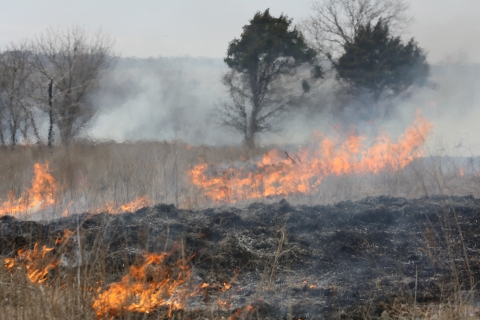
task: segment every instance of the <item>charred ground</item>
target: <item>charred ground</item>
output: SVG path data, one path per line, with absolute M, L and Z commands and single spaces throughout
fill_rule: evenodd
M 352 318 L 379 317 L 391 312 L 395 300 L 411 304 L 415 298 L 418 304 L 442 301 L 454 296 L 455 292 L 467 290 L 480 280 L 479 248 L 480 224 L 480 199 L 468 197 L 434 197 L 409 200 L 403 198 L 377 197 L 354 202 L 347 201 L 327 206 L 293 206 L 284 200 L 273 204 L 255 203 L 243 208 L 221 207 L 198 211 L 180 210 L 171 205 L 159 205 L 132 213 L 117 215 L 87 213 L 50 221 L 22 221 L 6 216 L 0 218 L 0 251 L 5 256 L 13 256 L 19 248 L 31 248 L 35 242 L 51 245 L 65 229 L 79 233 L 78 241 L 70 246 L 71 256 L 62 258 L 66 261 L 60 269 L 102 260 L 102 273 L 111 275 L 109 281 L 118 281 L 127 271 L 127 266 L 141 261 L 143 252 L 159 252 L 169 250 L 178 243 L 182 249 L 175 254 L 192 257 L 193 283 L 229 283 L 233 288 L 226 292 L 206 291 L 188 301 L 187 318 L 195 318 L 195 314 L 208 308 L 219 297 L 231 306 L 224 312 L 226 316 L 250 304 L 257 310 L 250 316 L 257 318 L 283 319 Z M 79 261 L 76 255 L 80 248 L 86 259 Z

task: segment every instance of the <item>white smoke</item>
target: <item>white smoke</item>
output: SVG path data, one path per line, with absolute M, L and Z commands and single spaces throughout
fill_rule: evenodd
M 227 69 L 222 59 L 196 58 L 178 58 L 137 59 L 119 58 L 115 68 L 104 82 L 103 90 L 98 94 L 97 102 L 100 113 L 88 132 L 88 136 L 95 139 L 123 141 L 128 140 L 167 140 L 180 139 L 192 144 L 223 144 L 240 143 L 242 137 L 226 128 L 218 127 L 213 120 L 214 105 L 220 100 L 227 98 L 227 92 L 219 80 Z M 327 76 L 317 88 L 312 87 L 312 96 L 307 106 L 298 106 L 286 116 L 279 133 L 264 134 L 260 139 L 260 143 L 299 144 L 308 139 L 315 129 L 328 135 L 340 127 L 345 132 L 353 130 L 358 134 L 372 136 L 384 130 L 394 139 L 400 135 L 415 117 L 417 110 L 421 110 L 423 115 L 433 123 L 434 127 L 427 141 L 430 154 L 466 155 L 480 155 L 480 127 L 478 123 L 480 116 L 480 65 L 456 62 L 431 65 L 431 80 L 435 85 L 428 88 L 417 88 L 410 91 L 408 98 L 402 97 L 395 100 L 393 111 L 383 117 L 360 119 L 353 110 L 335 111 L 338 106 L 336 94 L 337 85 L 333 76 Z

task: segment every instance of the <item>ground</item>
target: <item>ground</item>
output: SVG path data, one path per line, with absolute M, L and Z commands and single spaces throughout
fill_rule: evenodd
M 144 252 L 172 252 L 170 259 L 187 258 L 192 274 L 190 280 L 192 287 L 206 283 L 211 286 L 187 300 L 181 316 L 187 318 L 205 318 L 204 314 L 222 301 L 227 305 L 215 314 L 228 317 L 250 305 L 255 310 L 242 317 L 270 319 L 316 319 L 333 318 L 358 319 L 394 316 L 400 305 L 425 305 L 458 299 L 458 292 L 465 292 L 465 301 L 476 308 L 477 298 L 468 299 L 468 289 L 480 280 L 479 244 L 480 226 L 480 200 L 472 197 L 436 197 L 409 200 L 402 198 L 376 197 L 354 202 L 348 201 L 326 206 L 293 206 L 284 200 L 271 204 L 255 203 L 242 208 L 228 206 L 196 211 L 178 209 L 171 205 L 158 205 L 132 213 L 113 215 L 87 213 L 49 221 L 22 221 L 6 216 L 0 218 L 0 253 L 7 257 L 14 257 L 19 248 L 32 248 L 35 242 L 55 247 L 54 241 L 69 229 L 77 234 L 62 254 L 62 264 L 49 272 L 49 279 L 80 267 L 90 270 L 91 282 L 100 276 L 104 291 L 111 282 L 118 282 L 128 271 L 128 266 L 141 263 Z M 159 318 L 160 309 L 149 313 L 152 318 Z M 117 313 L 118 318 L 126 313 Z

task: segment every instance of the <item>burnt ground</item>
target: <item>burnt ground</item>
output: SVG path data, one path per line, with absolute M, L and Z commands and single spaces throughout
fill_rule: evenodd
M 229 313 L 250 304 L 256 308 L 256 317 L 276 319 L 306 319 L 379 317 L 387 306 L 393 304 L 395 299 L 411 303 L 416 292 L 418 304 L 448 299 L 458 283 L 460 290 L 468 290 L 471 281 L 476 284 L 480 279 L 479 247 L 480 243 L 480 200 L 472 197 L 437 197 L 408 200 L 402 198 L 376 197 L 354 202 L 349 201 L 327 206 L 293 206 L 283 200 L 274 204 L 255 203 L 245 208 L 220 207 L 199 211 L 180 210 L 171 205 L 159 205 L 132 213 L 117 215 L 102 214 L 92 215 L 87 213 L 50 221 L 22 221 L 9 217 L 0 217 L 0 254 L 13 256 L 17 249 L 31 246 L 36 242 L 52 245 L 56 237 L 66 229 L 80 232 L 86 257 L 101 253 L 105 262 L 103 266 L 114 282 L 126 273 L 126 266 L 134 263 L 143 252 L 158 252 L 171 249 L 175 243 L 183 243 L 183 255 L 192 256 L 193 281 L 197 283 L 231 283 L 233 288 L 223 293 L 213 291 L 189 300 L 187 309 L 197 312 L 220 297 L 231 304 Z

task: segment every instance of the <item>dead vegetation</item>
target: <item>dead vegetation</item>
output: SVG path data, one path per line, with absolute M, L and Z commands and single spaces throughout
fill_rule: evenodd
M 175 260 L 189 258 L 193 273 L 188 283 L 191 293 L 204 283 L 208 285 L 190 299 L 185 310 L 154 309 L 149 313 L 128 312 L 114 315 L 118 319 L 153 319 L 169 317 L 175 319 L 255 319 L 289 317 L 305 319 L 327 318 L 440 319 L 479 319 L 477 284 L 480 264 L 475 246 L 478 236 L 478 198 L 480 194 L 476 159 L 462 162 L 449 158 L 431 157 L 418 160 L 398 171 L 386 170 L 379 173 L 326 177 L 315 193 L 288 196 L 289 205 L 274 197 L 262 199 L 263 205 L 246 199 L 235 204 L 244 210 L 219 206 L 190 183 L 188 172 L 202 157 L 207 163 L 226 163 L 258 156 L 236 147 L 195 147 L 181 142 L 93 143 L 86 141 L 52 149 L 32 147 L 0 150 L 3 165 L 0 169 L 0 199 L 7 202 L 9 191 L 17 196 L 30 187 L 35 163 L 49 163 L 52 175 L 59 185 L 54 206 L 32 219 L 61 217 L 68 208 L 66 217 L 51 223 L 22 222 L 4 217 L 0 220 L 2 258 L 14 258 L 20 248 L 32 250 L 35 243 L 54 247 L 57 260 L 63 262 L 48 271 L 48 281 L 41 285 L 30 282 L 23 272 L 12 272 L 0 266 L 1 319 L 92 319 L 98 317 L 91 304 L 100 291 L 105 293 L 110 284 L 121 280 L 146 252 L 157 253 L 170 251 L 176 242 L 184 248 L 176 252 Z M 80 214 L 113 203 L 118 206 L 146 195 L 152 204 L 171 203 L 175 206 L 159 206 L 130 215 Z M 66 229 L 76 234 L 70 245 L 56 246 L 55 241 Z M 271 152 L 266 147 L 259 154 Z
M 19 198 L 23 191 L 30 187 L 35 163 L 48 163 L 52 174 L 59 186 L 54 207 L 48 213 L 48 217 L 60 217 L 68 207 L 68 213 L 79 213 L 112 204 L 117 207 L 147 195 L 151 204 L 162 203 L 171 203 L 178 207 L 188 209 L 205 208 L 221 204 L 205 196 L 201 190 L 192 184 L 188 172 L 201 161 L 212 165 L 215 170 L 221 169 L 224 164 L 234 163 L 239 160 L 255 160 L 260 155 L 278 154 L 274 147 L 266 147 L 251 153 L 240 147 L 193 146 L 180 142 L 93 143 L 88 141 L 73 143 L 67 147 L 56 147 L 52 150 L 45 148 L 19 146 L 16 150 L 5 148 L 0 150 L 2 165 L 0 169 L 0 201 L 7 201 L 9 193 Z M 475 158 L 467 159 L 461 164 L 453 158 L 443 157 L 431 157 L 415 161 L 403 169 L 395 170 L 387 169 L 375 174 L 348 174 L 327 176 L 312 194 L 292 194 L 287 197 L 290 203 L 299 204 L 330 204 L 347 200 L 359 200 L 365 197 L 385 195 L 395 197 L 416 198 L 420 196 L 439 194 L 480 196 L 478 168 L 480 162 Z M 238 200 L 237 204 L 244 205 L 253 202 L 247 198 Z M 277 201 L 283 197 L 268 197 L 265 201 Z M 290 149 L 279 148 L 281 154 Z

